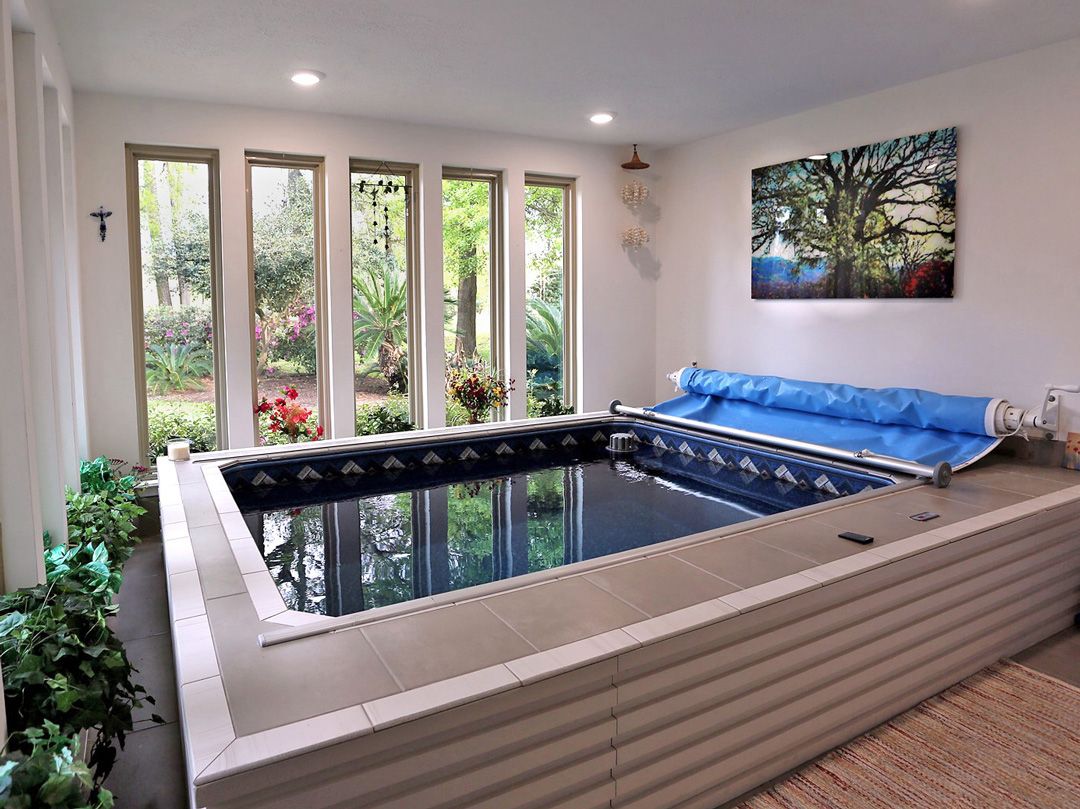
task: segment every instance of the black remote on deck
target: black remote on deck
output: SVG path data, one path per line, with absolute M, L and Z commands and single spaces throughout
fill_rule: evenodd
M 873 542 L 874 538 L 870 536 L 853 532 L 843 532 L 838 534 L 839 537 L 845 539 L 861 544 L 869 544 Z

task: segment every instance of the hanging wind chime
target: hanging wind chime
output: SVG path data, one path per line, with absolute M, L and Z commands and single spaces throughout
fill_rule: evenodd
M 407 184 L 390 179 L 380 179 L 376 182 L 372 182 L 366 179 L 360 179 L 358 190 L 362 194 L 369 194 L 371 199 L 371 222 L 374 235 L 372 244 L 377 246 L 381 238 L 384 244 L 384 249 L 388 254 L 391 250 L 391 232 L 389 219 L 388 202 L 389 196 L 399 191 L 404 192 L 405 210 L 408 211 L 408 198 L 409 188 Z M 380 230 L 378 221 L 381 207 L 382 225 Z M 384 167 L 380 166 L 376 171 Z

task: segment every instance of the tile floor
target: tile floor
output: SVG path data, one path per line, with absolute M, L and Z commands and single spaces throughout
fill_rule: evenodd
M 115 793 L 117 809 L 185 809 L 187 805 L 183 755 L 176 695 L 174 663 L 170 638 L 162 544 L 159 538 L 139 544 L 125 568 L 123 584 L 119 594 L 119 611 L 113 628 L 124 643 L 132 663 L 139 672 L 134 679 L 143 685 L 157 701 L 157 706 L 147 706 L 136 715 L 135 731 L 129 735 L 105 786 Z M 165 725 L 155 725 L 149 718 L 151 712 L 158 713 L 167 721 Z
M 124 583 L 119 595 L 119 612 L 115 624 L 116 633 L 124 642 L 133 663 L 139 670 L 136 680 L 144 685 L 157 700 L 156 706 L 146 708 L 137 715 L 135 732 L 130 734 L 106 785 L 116 794 L 116 809 L 186 809 L 183 756 L 177 714 L 174 666 L 169 629 L 161 541 L 155 538 L 140 545 L 126 567 Z M 1018 662 L 1080 687 L 1080 629 L 1074 627 L 1058 633 L 1013 657 Z M 148 719 L 151 711 L 158 713 L 167 721 L 165 725 L 155 725 Z

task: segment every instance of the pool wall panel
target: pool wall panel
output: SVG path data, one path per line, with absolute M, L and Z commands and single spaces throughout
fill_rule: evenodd
M 699 805 L 716 806 L 875 725 L 988 664 L 1068 625 L 1080 601 L 1080 531 L 1069 508 L 1037 516 L 1044 530 L 1027 536 L 1027 520 L 978 535 L 759 610 L 755 621 L 745 614 L 702 631 L 721 649 L 675 665 L 664 642 L 622 655 L 616 683 L 619 690 L 615 807 L 638 809 Z M 842 623 L 846 612 L 848 625 L 803 645 L 789 635 L 828 615 Z M 902 605 L 889 598 L 886 614 L 864 622 L 858 617 L 881 609 L 888 590 L 903 592 L 907 585 L 924 594 Z M 832 607 L 821 610 L 822 599 L 834 600 Z M 744 630 L 753 636 L 736 640 Z M 785 613 L 791 629 L 782 626 Z
M 307 809 L 327 807 L 438 809 L 455 806 L 523 807 L 569 805 L 586 807 L 599 792 L 607 796 L 596 805 L 607 806 L 614 794 L 612 737 L 615 732 L 615 658 L 593 665 L 327 748 L 209 783 L 198 788 L 199 805 L 225 809 L 293 809 L 302 804 Z M 544 803 L 536 803 L 537 796 L 546 796 Z

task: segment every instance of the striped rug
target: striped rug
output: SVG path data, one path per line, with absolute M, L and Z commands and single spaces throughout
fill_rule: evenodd
M 739 804 L 739 809 L 986 809 L 994 808 L 1075 809 L 1080 806 L 1080 689 L 1009 661 L 1002 661 L 797 771 L 779 783 Z

